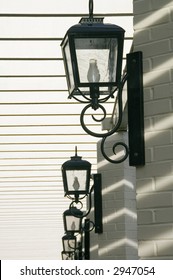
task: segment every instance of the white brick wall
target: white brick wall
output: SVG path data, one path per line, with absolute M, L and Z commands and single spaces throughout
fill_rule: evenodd
M 99 235 L 97 239 L 91 239 L 92 245 L 92 259 L 96 258 L 101 259 L 109 259 L 113 260 L 120 259 L 138 259 L 137 232 L 136 198 L 135 187 L 136 176 L 134 167 L 129 167 L 128 163 L 128 159 L 124 162 L 120 164 L 112 164 L 105 160 L 101 154 L 99 144 L 98 145 L 98 170 L 102 175 L 102 187 L 103 209 L 103 234 Z M 106 151 L 109 155 L 109 149 L 111 146 L 111 151 L 114 144 L 119 141 L 127 142 L 127 133 L 122 132 L 109 138 L 106 144 Z
M 173 259 L 173 120 L 173 70 L 173 60 L 172 56 L 173 46 L 173 1 L 167 0 L 134 0 L 134 44 L 135 50 L 143 51 L 144 63 L 144 89 L 145 134 L 146 156 L 146 165 L 141 168 L 137 168 L 137 195 L 139 256 L 142 259 Z

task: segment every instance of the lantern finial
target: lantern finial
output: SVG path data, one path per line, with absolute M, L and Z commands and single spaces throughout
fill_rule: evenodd
M 93 18 L 93 0 L 89 0 L 89 17 L 91 21 Z
M 77 146 L 75 146 L 75 157 L 77 157 Z

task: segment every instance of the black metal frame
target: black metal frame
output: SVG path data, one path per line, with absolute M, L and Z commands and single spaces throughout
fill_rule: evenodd
M 95 229 L 95 233 L 99 233 L 99 234 L 103 232 L 103 228 L 102 217 L 103 216 L 102 209 L 102 191 L 101 193 L 102 179 L 101 174 L 95 174 L 93 175 L 94 185 L 94 213 Z
M 84 237 L 84 254 L 85 260 L 90 260 L 90 232 L 89 227 L 90 221 L 89 219 L 85 219 L 85 229 L 86 229 Z
M 143 97 L 143 91 L 142 58 L 142 52 L 135 52 L 127 55 L 127 69 L 128 77 L 127 81 L 128 107 L 128 129 L 129 133 L 128 134 L 130 151 L 129 156 L 129 162 L 131 166 L 139 166 L 145 164 L 145 154 L 144 131 L 144 120 Z
M 78 34 L 78 38 L 83 39 L 88 38 L 88 36 L 85 37 L 84 35 L 79 35 L 79 31 L 81 31 L 81 27 L 80 29 L 76 24 L 76 28 L 75 26 L 68 31 L 73 33 L 68 35 L 68 40 L 70 46 L 70 50 L 72 61 L 72 67 L 75 86 L 70 95 L 70 97 L 74 97 L 76 95 L 80 95 L 80 87 L 88 87 L 88 83 L 86 83 L 80 82 L 80 78 L 78 66 L 77 62 L 77 58 L 75 46 L 74 41 Z M 118 58 L 117 65 L 117 69 L 115 82 L 108 82 L 110 83 L 105 82 L 93 83 L 95 87 L 102 87 L 111 86 L 115 88 L 118 84 L 121 76 L 121 70 L 122 60 L 120 59 L 122 56 L 123 44 L 122 40 L 121 35 L 116 35 L 116 38 L 119 39 L 118 48 L 118 53 L 120 55 L 116 57 Z M 108 34 L 105 29 L 105 34 L 103 31 L 102 27 L 100 27 L 100 32 L 102 29 L 102 32 L 99 36 L 98 32 L 98 28 L 94 27 L 92 27 L 91 31 L 94 33 L 90 35 L 90 38 L 110 38 L 115 39 L 115 35 L 112 31 L 113 34 Z M 67 61 L 65 53 L 63 48 L 63 55 L 65 63 L 65 68 L 67 73 L 68 71 L 68 67 L 66 61 Z M 65 38 L 65 42 L 62 43 L 62 47 L 67 44 L 66 39 L 67 41 L 67 38 Z M 87 31 L 87 27 L 84 26 L 85 29 L 84 32 L 88 32 L 89 35 L 90 29 Z M 68 79 L 68 84 L 70 83 Z
M 80 88 L 81 87 L 88 87 L 90 83 L 84 83 L 80 82 L 78 65 L 77 62 L 77 58 L 75 44 L 75 39 L 85 39 L 92 38 L 110 38 L 115 39 L 115 37 L 118 41 L 118 47 L 117 66 L 117 70 L 115 82 L 106 83 L 93 83 L 95 87 L 101 86 L 99 87 L 111 86 L 115 88 L 119 83 L 121 76 L 122 60 L 121 60 L 123 52 L 123 45 L 124 39 L 123 28 L 120 33 L 120 29 L 119 25 L 116 29 L 116 25 L 108 25 L 101 23 L 103 24 L 97 24 L 97 26 L 93 25 L 81 24 L 77 24 L 73 26 L 68 30 L 66 35 L 61 45 L 64 60 L 64 64 L 67 75 L 67 81 L 69 89 L 70 87 L 70 82 L 68 72 L 69 74 L 66 55 L 64 51 L 68 41 L 69 45 L 72 62 L 71 62 L 73 74 L 74 82 L 74 87 L 71 91 L 70 93 L 70 97 L 74 97 L 76 95 L 81 95 Z M 109 28 L 108 32 L 107 28 Z M 86 92 L 85 95 L 87 95 Z

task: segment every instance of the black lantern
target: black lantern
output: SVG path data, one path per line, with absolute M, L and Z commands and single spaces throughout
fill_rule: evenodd
M 76 200 L 78 200 L 79 195 L 87 195 L 89 192 L 90 181 L 91 171 L 91 165 L 88 161 L 84 160 L 82 160 L 82 158 L 77 155 L 77 148 L 76 151 L 75 156 L 71 157 L 71 160 L 66 161 L 62 166 L 62 173 L 63 181 L 65 196 L 70 195 L 68 196 L 74 195 Z
M 62 239 L 63 247 L 63 251 L 70 252 L 72 252 L 76 250 L 76 236 L 75 236 L 72 234 L 67 234 L 63 236 Z
M 125 32 L 123 28 L 114 24 L 103 24 L 103 18 L 93 17 L 93 0 L 89 0 L 89 17 L 82 18 L 79 23 L 69 28 L 61 44 L 67 82 L 70 98 L 72 97 L 79 102 L 88 104 L 81 110 L 80 121 L 81 125 L 85 132 L 92 136 L 102 138 L 101 145 L 101 151 L 105 159 L 112 163 L 122 163 L 129 155 L 129 161 L 130 165 L 137 166 L 145 164 L 144 149 L 144 126 L 143 103 L 143 87 L 142 54 L 140 51 L 128 54 L 126 57 L 127 64 L 122 74 L 123 49 Z M 118 142 L 113 145 L 112 151 L 115 157 L 111 158 L 105 146 L 107 138 L 120 130 L 123 118 L 124 108 L 127 108 L 128 114 L 129 149 L 126 143 Z M 97 132 L 92 130 L 90 125 L 85 123 L 89 114 L 91 115 L 94 121 L 103 123 L 107 116 L 106 108 L 102 104 L 115 96 L 114 109 L 115 114 L 110 121 L 110 123 L 104 131 Z M 127 106 L 124 106 L 122 96 L 124 86 L 127 81 Z M 120 147 L 123 152 L 120 158 L 117 157 L 117 151 Z M 99 108 L 99 118 L 97 114 Z
M 93 109 L 97 109 L 97 105 L 94 100 L 99 98 L 100 95 L 111 95 L 115 89 L 119 84 L 121 80 L 122 59 L 123 53 L 124 33 L 124 29 L 114 24 L 103 24 L 103 18 L 93 18 L 91 15 L 90 18 L 82 18 L 79 23 L 69 28 L 61 44 L 67 80 L 68 88 L 70 96 L 81 95 L 81 91 L 84 96 L 90 96 L 93 101 Z
M 64 227 L 65 231 L 67 234 L 71 234 L 78 233 L 82 231 L 82 224 L 83 212 L 78 209 L 75 207 L 71 207 L 70 209 L 66 210 L 63 214 Z

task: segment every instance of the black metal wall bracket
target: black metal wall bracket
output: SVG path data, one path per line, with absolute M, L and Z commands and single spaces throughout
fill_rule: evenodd
M 129 166 L 139 166 L 145 164 L 145 153 L 144 130 L 144 120 L 143 97 L 143 80 L 142 57 L 142 52 L 138 51 L 139 52 L 135 52 L 127 54 L 127 97 L 128 103 L 127 101 L 128 107 L 128 127 L 129 149 Z

